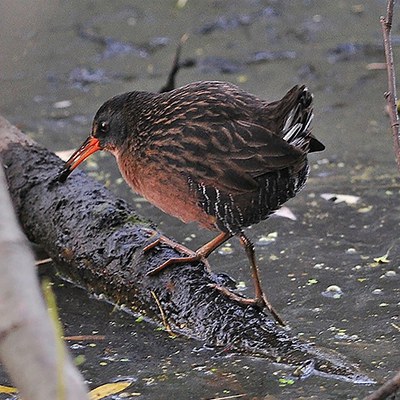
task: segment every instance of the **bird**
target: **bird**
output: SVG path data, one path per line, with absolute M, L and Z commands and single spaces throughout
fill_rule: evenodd
M 66 163 L 59 176 L 59 181 L 63 182 L 75 168 L 92 154 L 100 150 L 106 150 L 115 156 L 121 174 L 132 189 L 164 212 L 180 219 L 185 223 L 196 222 L 203 228 L 218 232 L 216 237 L 193 252 L 187 252 L 184 246 L 172 243 L 175 248 L 187 254 L 166 261 L 148 274 L 154 274 L 173 264 L 205 260 L 214 250 L 233 237 L 237 237 L 244 248 L 250 264 L 254 286 L 254 299 L 249 299 L 238 295 L 224 288 L 219 288 L 234 299 L 246 305 L 252 305 L 261 309 L 267 308 L 279 324 L 285 323 L 269 302 L 260 281 L 254 246 L 243 229 L 265 220 L 304 187 L 309 173 L 308 153 L 322 151 L 325 147 L 311 132 L 311 123 L 313 119 L 313 96 L 305 85 L 296 85 L 280 99 L 271 102 L 262 99 L 228 82 L 212 81 L 199 81 L 162 93 L 133 91 L 117 95 L 106 101 L 98 110 L 93 120 L 91 134 Z M 143 250 L 148 251 L 166 239 L 155 240 Z

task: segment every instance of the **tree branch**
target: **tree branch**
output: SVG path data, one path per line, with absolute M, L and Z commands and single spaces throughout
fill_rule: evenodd
M 383 35 L 388 79 L 388 91 L 385 95 L 389 112 L 394 143 L 394 149 L 399 172 L 400 170 L 400 145 L 399 122 L 397 107 L 396 80 L 395 77 L 393 51 L 392 47 L 391 32 L 393 16 L 394 0 L 388 0 L 387 4 L 386 17 L 380 17 Z M 400 387 L 400 371 L 394 377 L 382 385 L 378 390 L 374 391 L 371 395 L 367 396 L 364 400 L 384 400 L 390 395 L 396 392 Z
M 389 112 L 394 143 L 394 148 L 396 160 L 399 171 L 400 171 L 400 146 L 399 121 L 397 109 L 396 78 L 395 80 L 394 62 L 392 44 L 391 35 L 391 31 L 393 15 L 394 0 L 388 0 L 386 17 L 381 16 L 380 20 L 382 28 L 384 42 L 384 46 L 388 79 L 388 90 L 385 94 Z
M 389 395 L 393 394 L 398 390 L 400 389 L 400 370 L 395 376 L 388 381 L 383 384 L 379 389 L 375 391 L 370 395 L 364 398 L 364 400 L 382 400 L 386 399 Z
M 43 301 L 34 267 L 34 260 L 26 240 L 17 223 L 8 193 L 2 166 L 0 166 L 0 277 L 0 359 L 9 373 L 11 379 L 18 388 L 23 398 L 33 400 L 53 399 L 78 400 L 87 399 L 85 385 L 70 357 L 64 357 L 60 360 L 58 348 L 61 339 L 57 337 Z M 63 342 L 62 344 L 65 354 L 67 351 Z M 59 397 L 61 388 L 63 390 L 62 397 Z

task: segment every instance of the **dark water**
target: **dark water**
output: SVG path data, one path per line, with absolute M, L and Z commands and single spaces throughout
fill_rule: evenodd
M 0 3 L 0 113 L 54 152 L 76 148 L 88 134 L 92 116 L 103 101 L 115 94 L 131 90 L 157 91 L 165 82 L 179 37 L 187 31 L 190 35 L 181 55 L 190 67 L 182 69 L 178 77 L 179 85 L 202 79 L 228 80 L 266 99 L 277 99 L 295 83 L 306 83 L 315 95 L 314 133 L 326 144 L 327 151 L 312 156 L 313 168 L 307 188 L 287 205 L 298 220 L 275 217 L 248 230 L 256 243 L 262 277 L 271 299 L 295 333 L 319 345 L 339 351 L 379 381 L 390 377 L 399 368 L 399 264 L 399 185 L 383 95 L 387 85 L 385 70 L 370 69 L 371 64 L 383 61 L 379 16 L 385 12 L 386 1 L 234 1 L 107 1 L 5 0 Z M 284 368 L 259 359 L 241 356 L 225 356 L 185 338 L 172 339 L 147 322 L 136 322 L 136 318 L 88 296 L 85 292 L 66 283 L 56 281 L 58 301 L 66 335 L 105 335 L 104 340 L 70 343 L 73 354 L 86 356 L 79 368 L 91 387 L 123 378 L 132 379 L 133 385 L 127 392 L 140 399 L 169 398 L 213 399 L 238 395 L 246 399 L 360 399 L 374 388 L 316 377 L 290 384 L 279 380 L 287 376 Z M 99 153 L 83 167 L 119 195 L 134 203 L 140 213 L 154 221 L 167 234 L 195 248 L 213 236 L 194 225 L 185 225 L 165 215 L 132 194 L 122 181 L 113 158 Z M 233 241 L 210 259 L 214 270 L 227 273 L 246 285 L 246 294 L 251 295 L 249 269 L 238 243 Z M 386 263 L 379 263 L 373 260 L 388 253 Z M 398 38 L 397 8 L 393 35 Z M 0 383 L 9 383 L 2 372 Z M 336 194 L 336 201 L 329 200 L 329 193 Z

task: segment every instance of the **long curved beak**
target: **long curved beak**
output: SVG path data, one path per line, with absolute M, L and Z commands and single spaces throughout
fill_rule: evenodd
M 100 147 L 100 143 L 98 139 L 90 135 L 85 141 L 80 147 L 80 148 L 76 150 L 66 163 L 63 169 L 60 174 L 58 179 L 60 182 L 64 182 L 74 169 L 93 153 L 103 149 Z

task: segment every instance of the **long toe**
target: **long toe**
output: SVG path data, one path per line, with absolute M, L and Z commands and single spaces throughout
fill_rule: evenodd
M 262 298 L 257 299 L 256 297 L 255 301 L 255 305 L 261 309 L 267 308 L 270 313 L 273 317 L 280 325 L 285 326 L 285 324 L 283 320 L 266 297 L 264 293 L 262 297 Z

